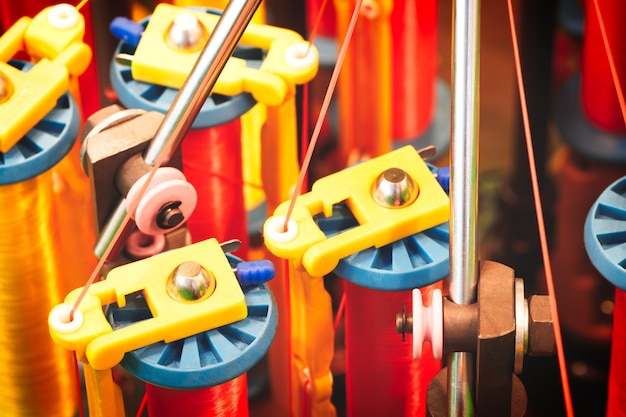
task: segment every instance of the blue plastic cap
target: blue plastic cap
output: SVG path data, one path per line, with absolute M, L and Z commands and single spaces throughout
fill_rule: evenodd
M 127 43 L 135 47 L 138 46 L 145 28 L 141 24 L 136 23 L 129 19 L 124 17 L 115 17 L 110 25 L 110 30 L 113 35 L 114 36 L 122 41 Z
M 258 285 L 266 282 L 272 279 L 275 275 L 275 268 L 272 262 L 268 260 L 256 260 L 258 261 L 244 262 L 237 264 L 236 273 L 237 278 L 241 286 Z
M 450 176 L 450 168 L 448 167 L 442 167 L 437 170 L 437 171 L 435 175 L 438 182 L 441 186 L 446 192 L 447 193 L 449 192 Z

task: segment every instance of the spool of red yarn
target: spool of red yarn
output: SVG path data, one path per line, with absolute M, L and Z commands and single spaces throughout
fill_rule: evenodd
M 626 292 L 616 287 L 615 293 L 613 326 L 611 356 L 611 365 L 609 377 L 607 410 L 606 417 L 622 417 L 626 416 L 626 317 Z
M 394 2 L 391 17 L 392 39 L 392 138 L 397 141 L 407 141 L 415 139 L 428 128 L 432 120 L 435 107 L 435 91 L 437 72 L 437 0 L 401 0 Z
M 403 342 L 395 327 L 395 317 L 402 305 L 411 306 L 412 302 L 411 291 L 379 291 L 367 288 L 345 281 L 346 308 L 345 313 L 346 367 L 346 396 L 348 417 L 372 416 L 409 417 L 424 417 L 426 412 L 426 397 L 428 385 L 437 372 L 441 369 L 441 362 L 433 358 L 430 345 L 425 343 L 421 359 L 417 360 L 412 358 L 412 344 L 410 338 Z M 432 290 L 442 284 L 435 284 L 422 289 L 424 299 L 430 297 Z
M 247 380 L 245 373 L 239 377 L 217 386 L 196 390 L 174 390 L 155 386 L 150 384 L 146 384 L 146 393 L 149 417 L 172 417 L 176 416 L 195 417 L 247 417 L 249 413 L 246 384 Z
M 198 196 L 198 201 L 194 212 L 186 222 L 194 242 L 214 238 L 221 242 L 232 239 L 238 239 L 243 242 L 239 254 L 245 254 L 248 246 L 248 237 L 243 189 L 243 176 L 241 158 L 241 128 L 239 118 L 224 124 L 208 128 L 190 130 L 181 145 L 183 160 L 183 171 L 187 179 L 196 189 Z
M 581 92 L 583 109 L 591 122 L 601 129 L 611 133 L 620 134 L 626 133 L 626 128 L 621 112 L 613 76 L 612 76 L 606 49 L 603 40 L 599 20 L 593 0 L 585 0 L 585 29 L 583 41 L 581 67 Z M 626 14 L 626 2 L 619 0 L 597 0 L 602 16 L 607 37 L 611 50 L 618 78 L 624 88 L 626 77 L 626 37 L 623 32 L 623 19 Z

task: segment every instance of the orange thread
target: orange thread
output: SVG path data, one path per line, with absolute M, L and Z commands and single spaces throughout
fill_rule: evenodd
M 572 401 L 564 353 L 560 324 L 556 299 L 552 272 L 545 228 L 543 212 L 539 191 L 533 145 L 530 130 L 528 112 L 522 76 L 518 44 L 514 17 L 511 0 L 507 0 L 510 25 L 514 55 L 516 74 L 521 106 L 530 171 L 533 189 L 533 193 L 536 212 L 547 286 L 550 303 L 550 308 L 553 321 L 555 340 L 566 411 L 568 417 L 574 417 Z
M 318 139 L 326 113 L 329 107 L 333 92 L 336 85 L 341 68 L 343 64 L 352 35 L 357 22 L 361 5 L 363 0 L 357 0 L 353 13 L 337 58 L 337 62 L 334 68 L 318 117 L 299 175 L 296 187 L 293 195 L 285 218 L 284 229 L 286 232 L 288 223 L 295 205 L 295 201 L 298 195 L 298 191 L 302 189 L 302 185 L 311 160 L 312 154 Z

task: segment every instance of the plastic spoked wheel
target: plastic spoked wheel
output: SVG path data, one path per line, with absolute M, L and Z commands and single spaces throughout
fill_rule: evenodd
M 272 295 L 265 284 L 242 287 L 248 309 L 248 317 L 243 320 L 169 343 L 159 342 L 127 353 L 121 362 L 122 367 L 137 378 L 153 385 L 174 389 L 199 389 L 215 386 L 226 382 L 246 372 L 262 359 L 274 338 L 277 324 L 277 311 Z M 150 318 L 150 312 L 143 298 L 139 296 L 131 299 L 125 308 L 121 309 L 114 305 L 109 308 L 107 316 L 114 330 Z M 228 256 L 233 266 L 240 262 Z
M 5 185 L 20 182 L 35 177 L 53 167 L 69 152 L 75 141 L 78 133 L 80 122 L 79 112 L 76 104 L 70 93 L 66 93 L 57 100 L 55 107 L 6 153 L 0 153 L 0 184 Z M 8 63 L 23 72 L 27 72 L 34 65 L 25 61 L 13 60 Z
M 626 177 L 622 177 L 609 186 L 599 197 L 591 208 L 585 223 L 584 236 L 586 250 L 591 261 L 598 271 L 613 284 L 621 289 L 626 291 Z
M 423 287 L 445 278 L 449 272 L 449 231 L 448 224 L 446 223 L 379 248 L 371 247 L 342 259 L 333 272 L 356 285 L 376 290 L 397 291 Z M 321 218 L 317 220 L 319 228 L 329 237 L 342 232 L 358 225 L 348 208 L 342 205 L 336 205 L 333 211 L 333 215 L 327 218 Z

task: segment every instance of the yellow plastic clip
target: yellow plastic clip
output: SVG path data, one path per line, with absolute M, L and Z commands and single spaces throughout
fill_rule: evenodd
M 305 55 L 308 45 L 299 34 L 288 29 L 250 23 L 239 42 L 244 45 L 260 48 L 268 51 L 260 69 L 249 68 L 243 59 L 231 57 L 226 65 L 213 89 L 215 93 L 232 96 L 245 92 L 251 93 L 257 101 L 272 106 L 281 104 L 296 85 L 310 81 L 316 74 L 318 67 L 317 50 L 312 45 L 309 54 Z M 186 20 L 182 25 L 190 25 L 195 19 L 208 34 L 213 30 L 219 20 L 219 16 L 198 11 L 160 3 L 155 9 L 136 49 L 131 62 L 131 72 L 134 80 L 175 88 L 182 86 L 196 61 L 199 54 L 199 48 L 178 47 L 170 39 L 168 34 L 177 20 Z M 204 46 L 205 38 L 200 46 Z
M 19 20 L 0 38 L 0 92 L 4 89 L 4 96 L 0 98 L 0 118 L 3 122 L 0 126 L 0 152 L 7 152 L 48 113 L 55 107 L 58 98 L 70 88 L 70 75 L 77 76 L 85 71 L 91 59 L 92 54 L 90 49 L 82 40 L 84 32 L 84 19 L 73 6 L 65 4 L 47 7 L 33 19 L 26 17 Z M 6 63 L 20 50 L 26 51 L 36 63 L 28 72 L 22 72 Z
M 293 260 L 296 266 L 302 265 L 312 276 L 323 276 L 331 272 L 337 265 L 340 259 L 370 247 L 380 247 L 445 222 L 449 219 L 449 198 L 438 183 L 417 151 L 410 145 L 323 178 L 315 182 L 311 191 L 298 197 L 287 230 L 283 227 L 289 201 L 280 205 L 265 223 L 264 228 L 265 243 L 269 250 L 278 257 Z M 384 206 L 373 197 L 373 190 L 382 174 L 393 168 L 401 169 L 414 182 L 417 196 L 413 201 L 401 206 Z M 328 217 L 332 215 L 333 204 L 345 203 L 351 211 L 359 225 L 327 239 L 312 217 L 321 213 Z
M 62 304 L 52 310 L 49 321 L 50 332 L 54 341 L 65 349 L 75 351 L 80 360 L 87 363 L 95 370 L 110 369 L 121 361 L 125 353 L 160 341 L 170 342 L 244 319 L 247 315 L 247 308 L 241 288 L 223 251 L 215 238 L 157 255 L 150 258 L 121 266 L 110 271 L 106 280 L 92 284 L 74 315 L 74 321 L 68 322 L 69 310 L 80 293 L 80 288 L 70 293 Z M 125 296 L 141 291 L 153 317 L 114 331 L 102 312 L 102 307 L 115 302 L 122 308 L 126 305 Z M 206 277 L 206 293 L 199 298 L 191 299 L 185 294 L 185 287 L 168 287 L 181 272 L 183 280 L 188 279 L 179 267 L 192 259 L 205 272 L 197 271 L 194 275 L 201 274 Z

